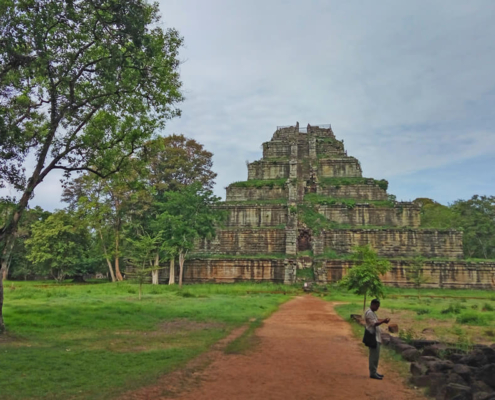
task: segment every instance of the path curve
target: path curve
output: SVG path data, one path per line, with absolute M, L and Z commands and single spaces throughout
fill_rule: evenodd
M 311 296 L 300 296 L 282 305 L 279 310 L 266 320 L 261 328 L 255 333 L 261 339 L 255 350 L 246 355 L 219 355 L 201 374 L 200 385 L 194 385 L 192 390 L 173 397 L 182 400 L 230 400 L 327 399 L 375 399 L 413 400 L 425 399 L 418 392 L 405 386 L 397 374 L 385 368 L 379 368 L 386 376 L 383 382 L 369 379 L 366 354 L 363 350 L 363 345 L 353 336 L 350 325 L 335 313 L 334 304 Z M 163 399 L 170 398 L 165 395 L 157 396 L 157 390 L 147 393 L 141 392 L 143 399 L 159 398 Z

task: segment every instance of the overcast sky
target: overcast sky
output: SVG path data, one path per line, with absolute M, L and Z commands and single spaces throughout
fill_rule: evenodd
M 224 198 L 224 189 L 230 182 L 247 179 L 246 160 L 252 161 L 261 158 L 261 143 L 270 139 L 277 125 L 331 123 L 337 139 L 344 139 L 348 153 L 361 161 L 364 176 L 390 180 L 389 192 L 404 200 L 429 197 L 446 204 L 460 198 L 468 198 L 475 194 L 495 194 L 495 4 L 494 0 L 368 1 L 308 1 L 160 0 L 164 27 L 176 27 L 185 38 L 185 47 L 181 53 L 181 72 L 186 100 L 181 106 L 184 116 L 170 122 L 163 134 L 182 133 L 203 143 L 214 155 L 214 169 L 218 173 L 216 193 Z M 32 203 L 48 209 L 59 207 L 60 182 L 54 175 L 40 186 Z

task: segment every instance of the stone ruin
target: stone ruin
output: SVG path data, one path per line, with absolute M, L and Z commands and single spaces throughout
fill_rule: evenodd
M 198 241 L 192 256 L 185 263 L 184 282 L 206 282 L 269 281 L 289 284 L 301 280 L 327 283 L 340 280 L 348 268 L 353 267 L 353 261 L 346 257 L 354 247 L 369 244 L 382 256 L 392 261 L 393 269 L 383 279 L 389 285 L 410 286 L 405 273 L 417 255 L 424 258 L 423 273 L 429 279 L 425 286 L 438 287 L 466 287 L 495 288 L 495 265 L 491 263 L 470 263 L 463 261 L 462 232 L 451 230 L 420 229 L 420 207 L 412 202 L 398 202 L 387 194 L 388 181 L 364 177 L 359 160 L 347 154 L 343 141 L 336 138 L 330 125 L 300 127 L 298 122 L 295 126 L 278 127 L 270 141 L 263 143 L 263 158 L 248 164 L 248 181 L 231 183 L 226 189 L 226 201 L 220 206 L 228 215 L 225 225 L 218 228 L 216 238 Z M 168 271 L 164 270 L 160 279 L 167 280 Z

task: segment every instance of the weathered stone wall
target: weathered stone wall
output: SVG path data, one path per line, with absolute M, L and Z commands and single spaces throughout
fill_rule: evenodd
M 423 265 L 423 276 L 429 280 L 422 287 L 447 288 L 495 289 L 495 263 L 491 262 L 486 262 L 472 263 L 460 260 L 458 261 L 425 261 Z M 345 276 L 350 268 L 354 265 L 354 261 L 346 260 L 328 260 L 323 262 L 324 275 L 319 275 L 321 283 L 337 282 Z M 406 261 L 402 260 L 390 260 L 393 268 L 383 278 L 383 282 L 388 285 L 403 287 L 413 287 L 412 283 L 407 278 L 407 271 L 411 264 L 410 260 Z
M 328 220 L 342 224 L 359 225 L 390 226 L 400 226 L 419 227 L 420 223 L 420 208 L 411 205 L 394 207 L 378 207 L 368 204 L 356 204 L 353 208 L 349 208 L 344 205 L 323 205 L 317 206 L 317 211 L 321 214 L 325 216 Z
M 291 151 L 289 142 L 275 141 L 271 141 L 263 143 L 263 158 L 289 157 Z
M 361 177 L 362 175 L 361 169 L 359 164 L 357 160 L 351 157 L 347 158 L 323 159 L 319 159 L 318 172 L 319 177 Z
M 374 185 L 361 184 L 357 185 L 345 185 L 338 187 L 333 186 L 323 187 L 320 185 L 317 186 L 317 192 L 318 194 L 335 198 L 343 198 L 361 200 L 387 200 L 387 192 L 379 187 Z
M 283 259 L 269 260 L 241 259 L 192 259 L 186 261 L 184 267 L 184 279 L 185 283 L 205 282 L 231 283 L 242 281 L 267 281 L 271 282 L 284 283 L 285 277 L 285 264 Z
M 453 231 L 420 230 L 416 229 L 402 230 L 394 229 L 345 229 L 340 230 L 329 230 L 324 232 L 324 239 L 325 247 L 332 249 L 341 254 L 350 253 L 355 246 L 361 246 L 369 244 L 375 249 L 380 256 L 389 257 L 415 257 L 419 255 L 430 258 L 435 257 L 441 257 L 454 259 L 463 257 L 462 238 L 462 232 Z
M 335 141 L 330 142 L 323 140 L 318 140 L 317 138 L 316 153 L 318 154 L 322 154 L 326 155 L 330 157 L 340 155 L 344 155 L 345 153 L 343 144 L 339 141 L 335 140 Z
M 285 178 L 289 178 L 289 161 L 267 161 L 261 160 L 248 164 L 248 180 L 258 179 L 259 180 L 264 180 Z
M 285 229 L 222 229 L 217 231 L 217 236 L 212 239 L 206 239 L 198 240 L 195 246 L 194 253 L 225 254 L 252 254 L 285 253 L 286 248 L 285 233 Z
M 222 205 L 217 208 L 227 212 L 228 219 L 225 223 L 225 226 L 230 227 L 253 227 L 274 226 L 287 224 L 288 214 L 288 207 L 285 205 Z
M 226 188 L 226 201 L 246 201 L 265 200 L 286 199 L 288 195 L 287 190 L 285 187 L 276 186 L 270 187 L 269 186 L 257 188 L 253 187 L 240 187 L 230 186 Z
M 308 139 L 306 136 L 303 141 L 299 140 L 297 145 L 298 151 L 297 157 L 300 159 L 305 159 L 309 158 L 309 144 Z

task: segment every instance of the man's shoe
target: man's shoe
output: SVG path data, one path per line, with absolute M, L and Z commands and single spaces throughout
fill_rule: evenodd
M 375 374 L 381 378 L 385 377 L 384 376 L 384 375 L 377 373 Z
M 371 375 L 370 378 L 373 379 L 382 380 L 383 378 L 377 374 L 373 375 Z

